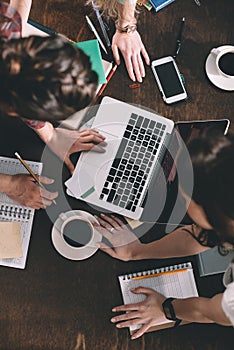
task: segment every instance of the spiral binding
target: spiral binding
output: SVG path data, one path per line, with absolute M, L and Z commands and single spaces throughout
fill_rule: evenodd
M 162 273 L 170 271 L 174 271 L 184 269 L 188 269 L 192 268 L 192 264 L 189 262 L 185 262 L 187 263 L 182 263 L 165 267 L 157 268 L 140 272 L 130 273 L 131 274 L 126 274 L 122 276 L 123 280 L 129 280 L 136 277 L 147 276 L 153 275 L 155 274 Z
M 20 219 L 29 220 L 32 212 L 32 210 L 27 208 L 19 207 L 11 205 L 1 205 L 0 208 L 0 215 L 2 215 L 6 217 L 7 218 L 16 219 Z

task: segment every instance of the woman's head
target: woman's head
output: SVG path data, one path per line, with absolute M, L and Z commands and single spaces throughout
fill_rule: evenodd
M 194 185 L 192 197 L 194 207 L 190 208 L 191 216 L 195 215 L 196 204 L 201 208 L 208 222 L 217 233 L 221 242 L 227 241 L 234 244 L 234 136 L 225 136 L 213 129 L 209 132 L 192 141 L 189 146 L 189 151 L 193 165 L 194 177 Z M 207 226 L 203 228 L 209 229 Z M 201 216 L 202 219 L 202 211 Z
M 40 120 L 61 120 L 65 119 L 74 113 L 90 104 L 94 97 L 97 84 L 97 74 L 91 70 L 91 65 L 88 57 L 81 51 L 60 37 L 56 36 L 48 37 L 32 36 L 28 38 L 16 39 L 0 43 L 0 109 L 6 113 L 16 114 L 24 118 Z

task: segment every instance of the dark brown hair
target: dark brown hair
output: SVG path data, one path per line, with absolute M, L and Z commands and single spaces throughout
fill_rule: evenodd
M 31 36 L 31 37 L 0 42 L 0 109 L 6 113 L 13 112 L 24 118 L 40 120 L 61 120 L 65 119 L 77 111 L 82 109 L 91 103 L 94 97 L 97 84 L 97 74 L 91 70 L 91 65 L 88 57 L 80 50 L 72 45 L 64 39 L 58 36 L 41 37 L 37 36 Z
M 192 199 L 203 208 L 209 222 L 215 230 L 203 230 L 199 235 L 199 240 L 205 245 L 213 246 L 228 242 L 234 245 L 234 135 L 225 136 L 216 130 L 211 130 L 192 141 L 188 147 L 193 166 L 194 176 L 194 185 Z

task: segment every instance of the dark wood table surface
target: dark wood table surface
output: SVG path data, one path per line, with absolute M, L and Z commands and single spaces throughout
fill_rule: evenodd
M 61 188 L 57 207 L 49 211 L 49 216 L 42 210 L 36 212 L 27 263 L 25 270 L 0 267 L 1 290 L 0 307 L 0 350 L 7 350 L 171 350 L 189 350 L 230 349 L 233 343 L 234 332 L 232 327 L 224 327 L 216 325 L 192 324 L 173 329 L 149 333 L 137 340 L 131 342 L 128 330 L 118 330 L 110 322 L 112 307 L 121 303 L 121 296 L 117 278 L 118 274 L 140 270 L 155 266 L 164 266 L 169 263 L 183 261 L 179 259 L 161 261 L 153 260 L 134 262 L 116 261 L 99 250 L 92 258 L 78 262 L 68 260 L 59 255 L 53 247 L 51 240 L 52 217 L 56 218 L 60 211 L 65 211 L 68 207 L 88 209 L 85 205 L 70 197 L 65 204 L 62 183 L 57 174 L 61 175 L 62 164 L 56 157 L 49 153 L 44 166 L 44 174 L 57 178 L 53 188 Z M 197 6 L 193 0 L 178 0 L 158 13 L 150 13 L 142 8 L 139 17 L 139 28 L 151 59 L 173 53 L 178 32 L 181 17 L 185 16 L 186 20 L 181 51 L 178 57 L 178 65 L 185 78 L 186 87 L 189 97 L 187 101 L 171 106 L 164 105 L 149 67 L 146 70 L 146 77 L 140 88 L 129 89 L 130 82 L 123 64 L 117 71 L 106 89 L 105 94 L 131 103 L 135 103 L 148 107 L 173 120 L 216 119 L 227 117 L 234 122 L 233 111 L 234 104 L 233 93 L 217 89 L 208 79 L 204 69 L 206 58 L 212 48 L 227 44 L 233 44 L 233 22 L 234 6 L 232 0 L 215 1 L 211 0 L 201 1 L 201 7 Z M 92 10 L 84 5 L 84 1 L 74 0 L 34 0 L 30 16 L 31 18 L 68 36 L 74 40 L 94 39 L 83 17 L 88 13 L 96 25 L 96 20 Z M 44 147 L 36 134 L 15 118 L 0 117 L 0 155 L 11 156 L 16 149 L 26 158 L 40 160 Z M 221 275 L 198 278 L 196 269 L 195 258 L 189 257 L 194 263 L 200 295 L 210 296 L 223 290 Z M 68 177 L 67 169 L 62 169 L 63 179 Z M 152 233 L 157 237 L 160 233 L 156 230 Z

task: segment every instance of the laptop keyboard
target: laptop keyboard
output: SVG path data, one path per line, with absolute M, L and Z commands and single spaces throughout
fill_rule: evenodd
M 166 129 L 166 125 L 132 113 L 116 155 L 106 180 L 100 196 L 100 199 L 111 203 L 125 209 L 135 212 L 137 206 L 145 184 L 148 178 L 149 173 L 154 162 L 156 154 Z

